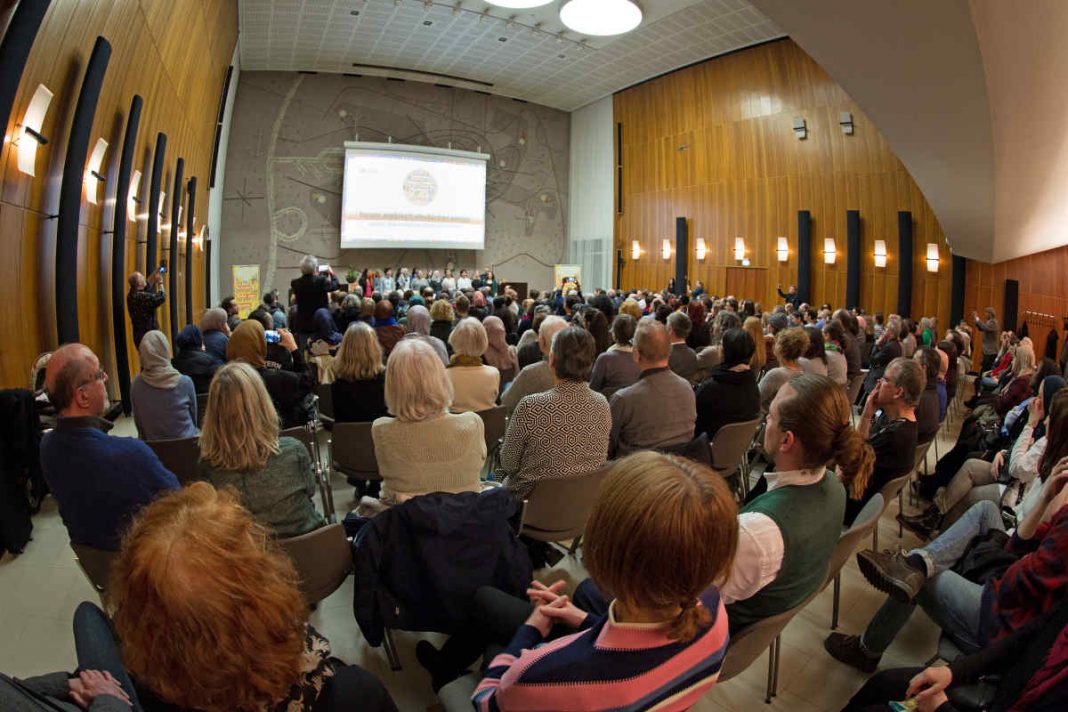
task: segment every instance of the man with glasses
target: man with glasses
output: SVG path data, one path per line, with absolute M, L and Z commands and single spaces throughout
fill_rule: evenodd
M 113 425 L 101 417 L 109 403 L 106 387 L 107 375 L 101 368 L 98 357 L 86 346 L 76 343 L 63 345 L 51 356 L 46 371 L 46 391 L 59 416 L 56 428 L 43 438 L 40 451 L 43 474 L 59 505 L 59 510 L 72 542 L 110 551 L 118 551 L 122 534 L 135 513 L 162 493 L 180 487 L 176 477 L 164 467 L 151 449 L 140 440 L 106 435 Z

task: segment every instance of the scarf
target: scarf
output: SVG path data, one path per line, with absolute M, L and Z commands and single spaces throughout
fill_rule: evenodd
M 263 369 L 266 364 L 266 344 L 265 331 L 262 324 L 255 320 L 245 320 L 240 323 L 234 331 L 227 345 L 226 350 L 227 361 L 241 360 L 256 369 Z
M 170 349 L 166 338 L 161 331 L 154 330 L 146 333 L 139 344 L 139 351 L 142 369 L 141 378 L 153 387 L 164 389 L 175 389 L 182 375 L 170 364 Z
M 203 349 L 203 338 L 200 329 L 195 325 L 189 324 L 180 332 L 176 340 L 176 346 L 179 351 L 190 350 L 196 350 L 198 351 Z
M 422 336 L 429 336 L 430 330 L 430 316 L 428 310 L 420 304 L 416 304 L 410 307 L 406 313 L 408 332 Z
M 474 356 L 469 356 L 458 354 L 454 354 L 451 358 L 448 368 L 459 367 L 480 367 L 484 365 L 480 357 Z
M 505 326 L 503 321 L 498 316 L 489 316 L 482 322 L 488 337 L 488 347 L 484 355 L 485 362 L 501 371 L 518 370 L 518 363 L 515 349 L 507 344 Z
M 227 325 L 227 314 L 224 309 L 216 307 L 217 308 L 208 309 L 201 318 L 200 327 L 201 331 L 205 333 L 212 331 L 224 331 Z
M 316 338 L 327 342 L 332 345 L 336 345 L 340 343 L 342 336 L 336 329 L 335 323 L 328 309 L 324 308 L 320 308 L 314 312 L 314 321 L 316 329 Z

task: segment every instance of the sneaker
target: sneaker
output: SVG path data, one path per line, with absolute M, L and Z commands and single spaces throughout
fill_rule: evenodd
M 859 636 L 847 635 L 840 633 L 832 633 L 824 640 L 824 646 L 828 653 L 835 659 L 867 674 L 875 673 L 878 668 L 881 656 L 872 656 L 863 649 Z
M 867 550 L 857 554 L 858 564 L 861 572 L 874 587 L 905 603 L 911 603 L 926 582 L 927 576 L 924 572 L 909 564 L 902 553 L 894 553 L 890 551 L 878 552 Z

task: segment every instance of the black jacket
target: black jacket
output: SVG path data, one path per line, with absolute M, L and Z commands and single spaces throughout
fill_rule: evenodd
M 419 496 L 379 513 L 365 525 L 352 545 L 355 571 L 353 611 L 365 639 L 374 648 L 382 643 L 384 626 L 406 630 L 450 633 L 467 621 L 474 594 L 481 586 L 493 586 L 522 599 L 532 577 L 531 562 L 525 546 L 519 541 L 507 520 L 516 512 L 517 502 L 506 488 L 496 488 L 481 494 L 468 492 L 456 494 L 437 493 Z
M 0 392 L 0 480 L 0 556 L 7 550 L 18 555 L 30 540 L 32 528 L 31 516 L 48 490 L 41 472 L 39 451 L 40 429 L 33 392 L 23 389 L 5 389 Z M 28 493 L 33 495 L 35 502 L 31 504 Z
M 314 388 L 314 383 L 299 349 L 292 353 L 294 370 L 265 367 L 258 370 L 271 397 L 282 423 L 283 429 L 305 424 L 309 421 L 311 416 L 310 397 Z
M 375 378 L 352 381 L 336 378 L 331 385 L 333 407 L 334 411 L 333 417 L 336 422 L 369 422 L 387 415 L 387 409 L 384 398 L 384 383 L 385 375 L 383 370 Z
M 695 434 L 706 433 L 710 442 L 721 427 L 731 423 L 752 420 L 760 415 L 760 396 L 755 374 L 752 369 L 739 372 L 732 372 L 721 363 L 713 368 L 708 379 L 699 385 L 696 391 L 697 416 Z
M 328 293 L 339 289 L 337 278 L 329 274 L 316 274 L 314 275 L 304 275 L 291 281 L 291 287 L 296 297 L 297 310 L 290 327 L 293 331 L 306 333 L 315 332 L 314 315 L 315 311 L 321 308 L 328 308 L 329 300 Z
M 220 365 L 213 357 L 203 350 L 196 348 L 181 349 L 172 360 L 172 364 L 176 370 L 192 379 L 196 394 L 204 394 L 208 392 L 213 375 Z

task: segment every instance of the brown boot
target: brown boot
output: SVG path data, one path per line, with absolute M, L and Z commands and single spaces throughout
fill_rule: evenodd
M 931 539 L 940 527 L 942 519 L 942 515 L 936 506 L 932 505 L 926 510 L 916 515 L 910 515 L 898 514 L 896 519 L 905 527 L 922 539 L 927 540 Z
M 876 588 L 905 603 L 910 603 L 923 587 L 927 579 L 927 574 L 907 561 L 903 553 L 889 551 L 877 552 L 869 550 L 858 553 L 857 558 L 859 568 L 867 580 Z

